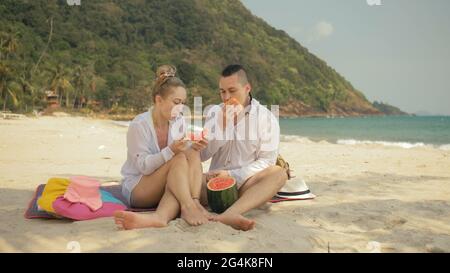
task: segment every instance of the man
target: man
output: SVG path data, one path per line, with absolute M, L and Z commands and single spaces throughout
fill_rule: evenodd
M 211 158 L 210 172 L 203 177 L 205 183 L 212 177 L 233 177 L 237 182 L 239 193 L 239 199 L 223 213 L 215 217 L 215 220 L 231 226 L 236 229 L 246 231 L 254 228 L 255 222 L 243 216 L 243 214 L 268 202 L 286 182 L 288 178 L 285 170 L 275 165 L 278 154 L 279 134 L 279 124 L 272 113 L 251 96 L 252 87 L 248 80 L 245 69 L 240 65 L 230 65 L 223 70 L 219 84 L 221 101 L 220 110 L 209 116 L 209 120 L 214 119 L 212 133 L 215 137 L 208 140 L 208 144 L 201 152 L 201 160 L 205 161 Z M 202 195 L 202 203 L 206 201 L 206 188 L 204 184 Z

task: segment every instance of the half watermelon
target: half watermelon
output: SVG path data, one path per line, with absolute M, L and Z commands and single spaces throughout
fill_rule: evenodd
M 218 213 L 222 213 L 228 209 L 238 198 L 238 191 L 236 182 L 234 178 L 230 177 L 217 177 L 211 179 L 207 184 L 207 191 L 208 203 L 213 212 Z

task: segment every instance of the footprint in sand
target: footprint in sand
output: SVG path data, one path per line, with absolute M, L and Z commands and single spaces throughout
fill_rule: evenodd
M 392 229 L 399 226 L 403 225 L 408 222 L 407 221 L 406 219 L 399 217 L 393 217 L 389 219 L 385 222 L 385 228 L 388 229 Z

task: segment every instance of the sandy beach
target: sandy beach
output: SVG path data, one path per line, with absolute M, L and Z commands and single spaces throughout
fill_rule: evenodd
M 289 202 L 267 205 L 246 215 L 256 220 L 256 229 L 242 233 L 220 223 L 211 223 L 198 227 L 190 227 L 181 219 L 174 220 L 167 228 L 118 231 L 111 218 L 79 222 L 56 220 L 25 219 L 23 215 L 37 185 L 44 183 L 51 177 L 67 177 L 73 175 L 85 175 L 95 177 L 105 183 L 120 181 L 120 169 L 126 158 L 126 136 L 127 128 L 114 123 L 110 120 L 100 120 L 82 117 L 59 116 L 55 117 L 28 117 L 15 120 L 0 120 L 0 252 L 69 252 L 68 243 L 74 241 L 79 242 L 82 252 L 329 252 L 372 252 L 378 241 L 381 252 L 450 252 L 450 151 L 426 147 L 408 149 L 375 145 L 340 145 L 323 142 L 316 143 L 307 140 L 281 143 L 281 153 L 291 165 L 297 175 L 305 179 L 313 193 L 318 196 L 314 200 Z

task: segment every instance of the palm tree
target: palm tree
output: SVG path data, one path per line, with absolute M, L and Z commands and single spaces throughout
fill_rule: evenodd
M 78 107 L 79 109 L 82 103 L 81 101 L 84 96 L 85 92 L 88 82 L 87 76 L 86 69 L 84 69 L 80 66 L 76 66 L 73 77 L 74 87 L 75 91 L 75 95 L 73 107 L 75 107 L 75 105 L 78 101 Z
M 0 64 L 0 91 L 2 95 L 3 99 L 3 111 L 6 111 L 6 107 L 8 99 L 8 96 L 10 96 L 12 100 L 14 106 L 17 107 L 19 104 L 18 96 L 17 95 L 19 92 L 20 88 L 19 86 L 13 79 L 11 70 L 5 65 L 1 63 Z
M 3 99 L 3 111 L 6 111 L 6 107 L 8 100 L 8 96 L 12 98 L 13 106 L 17 107 L 20 104 L 19 99 L 20 87 L 14 79 L 14 74 L 12 70 L 11 66 L 8 66 L 10 56 L 16 52 L 19 46 L 18 38 L 19 34 L 18 32 L 13 33 L 9 32 L 1 32 L 0 35 L 0 91 L 2 95 Z
M 0 60 L 3 59 L 7 60 L 11 54 L 15 53 L 17 50 L 19 44 L 17 38 L 19 34 L 18 32 L 14 33 L 7 33 L 4 32 L 0 33 Z
M 36 72 L 39 65 L 43 57 L 47 51 L 51 41 L 53 32 L 53 17 L 50 17 L 48 21 L 50 20 L 50 28 L 48 40 L 42 52 L 41 53 L 39 58 L 34 67 L 32 71 L 32 75 L 33 74 Z
M 51 69 L 50 72 L 52 73 L 51 84 L 51 89 L 59 96 L 60 100 L 60 104 L 61 106 L 63 94 L 65 96 L 66 102 L 65 100 L 66 107 L 69 107 L 70 103 L 70 94 L 72 93 L 73 87 L 69 79 L 70 77 L 70 73 L 65 69 L 63 65 L 59 64 L 55 69 Z
M 95 75 L 93 66 L 91 65 L 85 67 L 77 66 L 74 72 L 73 79 L 74 86 L 75 90 L 75 100 L 82 101 L 83 99 L 87 101 L 92 93 L 94 93 L 96 89 Z M 82 103 L 79 103 L 78 105 L 79 109 Z M 73 105 L 75 106 L 76 101 Z
M 31 71 L 24 68 L 23 72 L 21 74 L 18 78 L 17 84 L 18 83 L 19 84 L 21 88 L 22 94 L 28 98 L 31 102 L 32 109 L 34 109 L 35 105 L 35 101 L 39 98 L 40 94 L 31 81 Z M 30 101 L 27 101 L 25 107 L 27 107 L 29 102 Z

